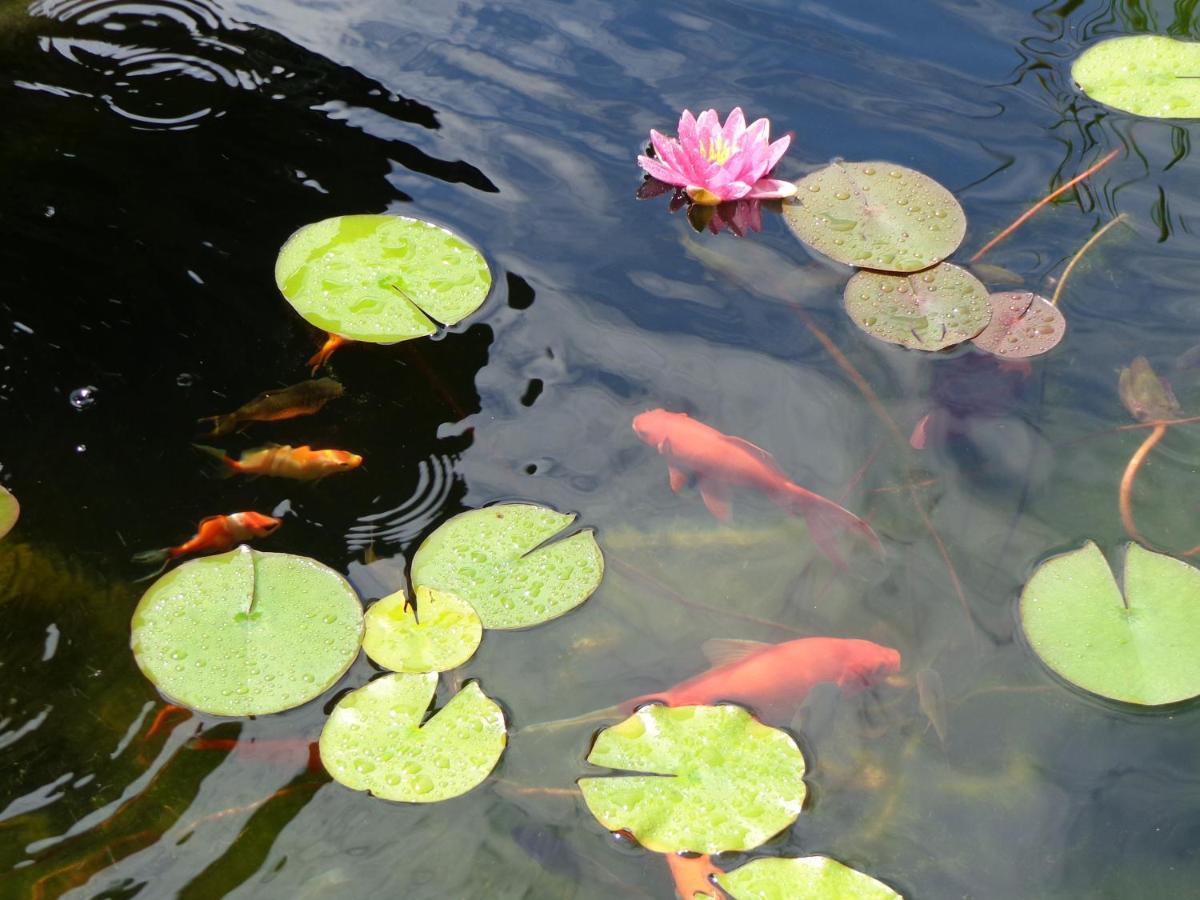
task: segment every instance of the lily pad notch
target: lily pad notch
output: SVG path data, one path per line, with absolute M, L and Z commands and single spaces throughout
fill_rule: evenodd
M 300 228 L 282 246 L 275 265 L 275 279 L 280 292 L 307 322 L 327 332 L 354 340 L 388 344 L 435 334 L 439 325 L 452 326 L 478 310 L 488 296 L 493 279 L 486 261 L 478 250 L 453 232 L 425 220 L 391 215 L 346 215 L 323 220 Z

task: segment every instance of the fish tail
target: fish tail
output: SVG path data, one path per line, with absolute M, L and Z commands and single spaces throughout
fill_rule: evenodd
M 212 416 L 198 419 L 198 424 L 203 425 L 211 424 L 211 430 L 207 433 L 206 437 L 219 437 L 230 433 L 235 429 L 236 421 L 234 415 L 224 415 Z
M 240 471 L 240 466 L 238 462 L 229 457 L 220 449 L 205 445 L 193 443 L 193 447 L 216 460 L 220 467 L 221 477 L 230 477 Z
M 171 557 L 169 548 L 140 552 L 131 557 L 133 562 L 140 565 L 156 565 L 155 569 L 144 576 L 135 580 L 135 583 L 152 579 L 164 571 L 169 563 Z
M 839 568 L 844 570 L 848 568 L 837 539 L 842 532 L 848 532 L 863 539 L 876 554 L 883 555 L 882 543 L 873 528 L 865 521 L 831 500 L 810 491 L 791 481 L 776 495 L 776 501 L 792 515 L 799 515 L 805 518 L 812 539 L 822 553 Z

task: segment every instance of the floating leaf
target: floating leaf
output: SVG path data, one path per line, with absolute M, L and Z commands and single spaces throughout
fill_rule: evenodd
M 1200 118 L 1200 44 L 1182 41 L 1159 35 L 1138 35 L 1113 38 L 1092 46 L 1077 59 L 1071 69 L 1072 78 L 1089 97 L 1103 104 L 1138 115 L 1159 118 Z
M 1119 394 L 1123 403 L 1134 418 L 1144 423 L 1178 418 L 1181 408 L 1168 382 L 1155 374 L 1146 357 L 1136 357 L 1130 366 L 1122 369 L 1119 378 Z
M 472 681 L 438 712 L 422 724 L 435 693 L 438 677 L 435 673 L 418 674 L 392 674 L 377 679 L 340 699 L 322 731 L 319 743 L 321 761 L 334 779 L 353 790 L 366 790 L 383 799 L 419 803 L 436 802 L 463 794 L 480 784 L 494 768 L 505 748 L 507 737 L 503 711 Z
M 20 510 L 18 500 L 4 488 L 0 486 L 0 539 L 7 535 L 17 522 Z
M 354 590 L 338 573 L 311 559 L 287 554 L 258 552 L 242 546 L 232 551 L 188 562 L 158 579 L 146 592 L 133 613 L 131 645 L 138 664 L 146 676 L 173 701 L 199 711 L 234 716 L 271 713 L 295 707 L 317 697 L 337 681 L 357 656 L 363 628 L 362 610 Z
M 891 272 L 911 272 L 925 269 L 950 255 L 960 244 L 965 234 L 966 220 L 964 212 L 952 194 L 934 180 L 914 170 L 884 162 L 837 162 L 798 181 L 795 198 L 783 206 L 786 223 L 801 240 L 838 262 Z
M 558 617 L 582 603 L 598 588 L 604 569 L 602 553 L 589 529 L 541 547 L 569 526 L 576 517 L 531 504 L 502 504 L 463 513 L 447 521 L 423 542 L 412 560 L 412 583 L 454 593 L 472 604 L 486 629 L 509 629 L 530 626 Z
M 692 851 L 706 853 L 753 849 L 791 824 L 800 813 L 806 792 L 804 758 L 790 735 L 756 721 L 744 708 L 729 705 L 668 707 L 653 705 L 641 708 L 624 721 L 601 732 L 587 761 L 616 770 L 648 774 L 581 778 L 578 783 L 590 811 L 609 831 L 629 830 L 644 847 L 660 852 Z
M 447 325 L 456 323 L 479 308 L 488 294 L 492 279 L 486 261 L 476 249 L 446 229 L 418 219 L 386 215 L 349 215 L 322 220 L 297 230 L 281 248 L 275 267 L 276 283 L 283 294 L 304 319 L 322 330 L 360 341 L 391 343 L 435 333 L 433 319 Z
M 844 295 L 847 312 L 855 323 L 866 332 L 880 339 L 915 349 L 938 350 L 972 339 L 987 326 L 992 315 L 986 288 L 966 270 L 944 262 L 929 271 L 908 275 L 896 275 L 866 271 L 857 272 L 847 284 Z
M 1144 705 L 1159 705 L 1181 701 L 1200 694 L 1200 572 L 1183 561 L 1130 544 L 1125 557 L 1124 596 L 1100 550 L 1090 540 L 1083 548 L 1050 559 L 1040 565 L 1026 585 L 1019 603 L 1022 623 L 1032 648 L 1050 668 L 1067 680 L 1091 692 L 1120 701 Z
M 473 655 L 482 638 L 482 625 L 476 612 L 467 602 L 450 593 L 417 587 L 415 605 L 410 604 L 403 589 L 382 599 L 369 608 L 365 617 L 364 651 L 377 664 L 397 672 L 416 673 L 438 672 L 455 668 L 465 662 Z
M 1059 344 L 1065 335 L 1066 320 L 1051 302 L 1030 292 L 1011 291 L 991 293 L 988 298 L 992 309 L 992 318 L 987 327 L 972 340 L 982 349 L 1002 357 L 1011 359 L 1033 357 L 1047 352 Z
M 719 875 L 716 881 L 736 900 L 898 900 L 902 896 L 880 881 L 827 857 L 811 856 L 800 858 L 762 858 L 754 860 L 732 871 Z

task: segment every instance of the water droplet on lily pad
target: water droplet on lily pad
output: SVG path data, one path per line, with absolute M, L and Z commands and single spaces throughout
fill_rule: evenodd
M 0 539 L 7 535 L 15 525 L 19 517 L 20 509 L 17 499 L 4 488 L 0 486 Z
M 305 320 L 327 332 L 362 341 L 392 343 L 435 333 L 434 320 L 446 325 L 455 324 L 482 306 L 493 281 L 485 259 L 475 248 L 447 229 L 418 219 L 387 215 L 349 215 L 322 220 L 297 230 L 281 248 L 274 271 L 278 288 Z
M 1112 38 L 1093 45 L 1074 62 L 1071 71 L 1072 78 L 1089 97 L 1108 106 L 1143 116 L 1159 118 L 1200 118 L 1200 70 L 1200 44 L 1159 35 L 1137 35 Z
M 966 228 L 966 216 L 954 196 L 934 180 L 914 170 L 882 163 L 836 162 L 799 180 L 795 199 L 783 205 L 784 219 L 799 239 L 836 261 L 854 265 L 866 259 L 872 259 L 872 267 L 891 272 L 909 272 L 924 269 L 949 256 L 961 244 Z M 884 167 L 889 175 L 881 177 L 878 167 Z
M 993 314 L 986 289 L 974 276 L 958 266 L 943 262 L 921 275 L 899 275 L 870 271 L 859 271 L 849 280 L 844 293 L 846 311 L 860 328 L 879 339 L 914 349 L 939 350 L 973 338 L 987 326 Z M 869 318 L 875 319 L 869 325 L 864 321 Z
M 756 859 L 734 870 L 718 875 L 716 880 L 721 887 L 737 900 L 846 900 L 900 900 L 901 895 L 883 883 L 828 857 L 810 856 L 798 858 L 766 858 Z
M 512 503 L 496 505 L 463 513 L 447 521 L 424 541 L 412 559 L 411 576 L 413 584 L 452 593 L 472 604 L 486 629 L 508 629 L 526 627 L 556 618 L 584 602 L 598 588 L 604 572 L 603 556 L 591 530 L 585 529 L 565 538 L 552 540 L 573 523 L 576 517 L 536 505 Z
M 507 743 L 506 725 L 502 710 L 472 681 L 427 721 L 423 721 L 433 699 L 439 677 L 434 673 L 418 674 L 392 674 L 377 679 L 340 699 L 322 730 L 319 746 L 322 763 L 335 780 L 351 789 L 368 791 L 383 799 L 419 803 L 436 802 L 463 794 L 480 784 L 495 767 Z M 440 766 L 434 761 L 444 756 L 453 759 L 453 766 Z
M 804 757 L 788 734 L 758 722 L 744 709 L 733 705 L 669 707 L 651 704 L 600 733 L 587 760 L 592 764 L 631 774 L 581 778 L 578 783 L 590 812 L 610 831 L 629 830 L 644 847 L 660 852 L 694 851 L 704 853 L 751 850 L 789 826 L 800 813 L 806 793 Z
M 1178 702 L 1200 695 L 1200 571 L 1178 559 L 1131 544 L 1127 547 L 1122 591 L 1100 549 L 1090 540 L 1080 549 L 1051 558 L 1040 565 L 1024 588 L 1020 601 L 1020 617 L 1031 647 L 1054 672 L 1083 689 L 1127 704 L 1158 705 Z
M 1047 299 L 1029 292 L 993 292 L 988 298 L 992 308 L 992 317 L 988 326 L 973 339 L 975 345 L 986 351 L 1012 359 L 1033 357 L 1047 352 L 1059 344 L 1065 335 L 1066 321 L 1059 310 Z
M 374 603 L 366 613 L 363 649 L 374 662 L 393 671 L 413 673 L 437 672 L 452 669 L 464 663 L 473 655 L 481 640 L 482 626 L 478 615 L 469 603 L 448 592 L 438 591 L 422 586 L 415 590 L 415 603 L 410 604 L 404 591 L 399 591 Z
M 203 712 L 232 716 L 273 713 L 298 706 L 320 695 L 340 678 L 357 656 L 363 629 L 362 609 L 354 590 L 338 573 L 314 560 L 288 554 L 259 552 L 243 546 L 229 552 L 190 561 L 160 577 L 146 592 L 133 613 L 131 644 L 136 661 L 146 676 L 174 702 Z M 178 666 L 179 653 L 219 661 L 219 665 Z M 334 614 L 333 623 L 321 621 L 318 614 Z

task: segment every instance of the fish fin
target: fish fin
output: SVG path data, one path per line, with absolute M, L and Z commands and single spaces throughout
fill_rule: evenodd
M 727 486 L 720 482 L 709 479 L 703 479 L 700 484 L 700 491 L 702 499 L 706 507 L 715 518 L 723 522 L 728 521 L 731 515 L 731 511 Z
M 726 441 L 733 444 L 750 453 L 774 468 L 779 468 L 772 454 L 751 442 L 739 437 L 731 435 L 723 435 Z
M 946 718 L 946 702 L 943 682 L 939 674 L 931 668 L 924 668 L 916 674 L 916 684 L 919 706 L 937 735 L 941 744 L 945 744 L 947 731 Z
M 235 422 L 235 417 L 227 414 L 201 418 L 197 420 L 199 425 L 211 424 L 211 430 L 206 433 L 206 437 L 218 437 L 229 433 L 234 430 Z
M 918 450 L 925 450 L 928 444 L 928 426 L 933 413 L 927 413 L 918 421 L 911 434 L 909 439 L 909 443 L 912 448 Z
M 811 538 L 821 552 L 840 569 L 844 570 L 848 568 L 838 544 L 838 535 L 842 532 L 849 532 L 863 539 L 876 555 L 883 556 L 883 546 L 877 534 L 868 523 L 840 505 L 793 482 L 788 482 L 773 498 L 792 515 L 801 515 L 805 518 Z
M 136 564 L 145 564 L 156 565 L 157 567 L 142 577 L 135 579 L 133 583 L 138 583 L 150 580 L 162 573 L 167 567 L 171 559 L 169 548 L 164 548 L 159 550 L 146 551 L 135 554 L 131 560 Z
M 703 642 L 701 649 L 704 655 L 713 667 L 730 664 L 739 661 L 772 645 L 768 643 L 750 640 L 714 638 Z
M 239 469 L 238 462 L 229 457 L 220 449 L 205 445 L 193 443 L 192 446 L 201 452 L 211 457 L 219 464 L 222 477 L 230 477 L 236 473 Z
M 673 464 L 668 464 L 669 479 L 672 492 L 678 492 L 687 484 L 688 478 L 687 474 Z

